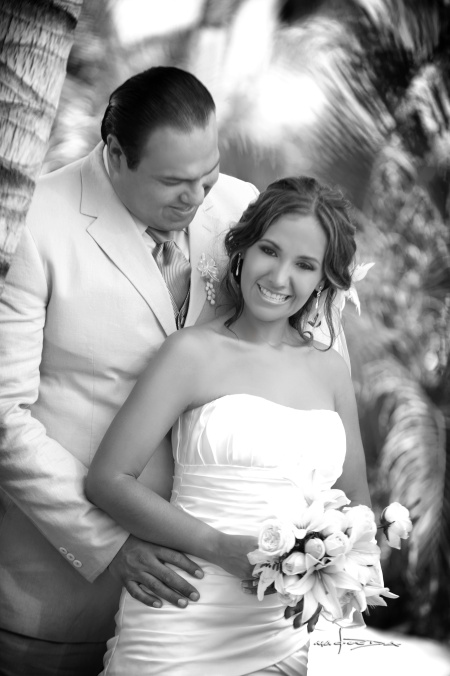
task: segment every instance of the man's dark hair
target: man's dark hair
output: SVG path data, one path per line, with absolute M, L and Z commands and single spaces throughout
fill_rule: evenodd
M 114 134 L 119 142 L 125 155 L 128 167 L 133 170 L 138 166 L 144 146 L 150 133 L 161 127 L 172 127 L 183 132 L 189 132 L 194 127 L 205 127 L 216 107 L 211 95 L 204 85 L 192 74 L 177 68 L 160 66 L 148 69 L 128 79 L 111 94 L 101 125 L 101 136 L 106 145 L 108 134 Z

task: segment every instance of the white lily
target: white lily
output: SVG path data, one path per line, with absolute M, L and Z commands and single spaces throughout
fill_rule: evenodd
M 283 577 L 279 566 L 274 563 L 272 564 L 265 562 L 256 565 L 253 571 L 253 576 L 258 576 L 257 597 L 259 601 L 263 600 L 266 589 L 274 583 L 280 585 Z
M 343 555 L 330 559 L 318 560 L 306 553 L 307 572 L 295 583 L 290 583 L 289 593 L 305 600 L 302 615 L 302 621 L 307 622 L 317 609 L 318 604 L 322 605 L 324 610 L 333 618 L 342 618 L 342 612 L 338 596 L 338 589 L 344 589 L 356 592 L 362 590 L 362 585 L 344 570 L 345 559 Z M 283 593 L 284 589 L 278 580 L 274 583 L 277 590 Z

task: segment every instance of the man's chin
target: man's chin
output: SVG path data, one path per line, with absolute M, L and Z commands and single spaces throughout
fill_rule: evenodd
M 175 214 L 173 209 L 171 215 L 170 222 L 171 226 L 170 229 L 175 230 L 182 230 L 189 226 L 189 225 L 193 220 L 196 214 L 198 209 L 197 208 L 185 213 Z M 169 224 L 167 222 L 167 227 Z

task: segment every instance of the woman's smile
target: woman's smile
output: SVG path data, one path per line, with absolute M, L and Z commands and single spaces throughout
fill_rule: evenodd
M 264 299 L 268 302 L 276 304 L 282 304 L 288 301 L 291 297 L 290 295 L 286 295 L 274 292 L 263 286 L 258 283 L 257 285 L 261 295 Z
M 252 315 L 259 321 L 278 321 L 285 322 L 303 307 L 317 288 L 323 277 L 323 262 L 327 245 L 327 234 L 314 216 L 293 213 L 282 215 L 271 224 L 262 237 L 246 250 L 243 256 L 242 270 L 240 280 L 241 290 L 246 306 L 244 312 Z

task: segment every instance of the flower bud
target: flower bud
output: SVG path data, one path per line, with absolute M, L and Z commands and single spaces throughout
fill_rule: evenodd
M 386 536 L 389 545 L 394 548 L 400 549 L 400 539 L 407 539 L 412 529 L 412 523 L 409 516 L 409 510 L 400 504 L 401 503 L 394 502 L 384 509 L 381 515 L 380 522 Z
M 344 533 L 340 532 L 335 532 L 327 537 L 323 542 L 325 549 L 327 555 L 332 556 L 337 556 L 346 552 L 348 547 L 349 539 Z
M 282 566 L 283 573 L 287 575 L 297 575 L 306 572 L 305 554 L 298 552 L 293 552 L 283 561 Z
M 310 538 L 305 544 L 304 548 L 305 554 L 309 554 L 316 559 L 320 559 L 324 556 L 325 552 L 325 547 L 323 541 L 319 538 Z
M 277 589 L 281 602 L 285 605 L 294 606 L 297 604 L 301 597 L 297 592 L 298 587 L 301 582 L 301 577 L 298 575 L 290 575 L 286 576 L 280 575 L 275 584 L 275 588 Z

